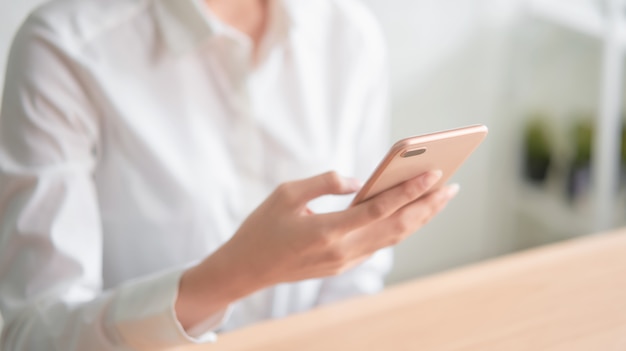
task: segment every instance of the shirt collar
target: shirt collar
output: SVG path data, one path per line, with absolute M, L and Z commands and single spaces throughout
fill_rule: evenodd
M 233 32 L 231 28 L 211 14 L 209 10 L 202 0 L 155 0 L 156 13 L 165 43 L 174 53 L 181 54 L 196 47 L 213 36 L 224 35 L 228 32 Z M 270 20 L 266 35 L 274 38 L 286 37 L 288 33 L 295 23 L 292 8 L 289 0 L 270 0 Z

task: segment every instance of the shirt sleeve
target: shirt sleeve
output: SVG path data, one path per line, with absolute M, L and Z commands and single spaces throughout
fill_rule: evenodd
M 6 322 L 0 340 L 0 349 L 16 351 L 21 350 L 159 350 L 175 346 L 214 340 L 215 335 L 209 331 L 219 326 L 224 312 L 217 313 L 203 324 L 204 335 L 188 335 L 178 322 L 173 308 L 183 267 L 130 281 L 120 287 L 104 292 L 102 288 L 102 232 L 96 190 L 93 180 L 99 145 L 99 122 L 97 109 L 90 99 L 88 86 L 82 63 L 62 44 L 61 35 L 44 22 L 30 17 L 14 41 L 9 60 L 5 89 L 0 116 L 0 309 Z
M 354 91 L 360 91 L 358 115 L 360 120 L 356 141 L 357 147 L 355 174 L 357 178 L 365 181 L 372 173 L 389 148 L 390 119 L 389 106 L 389 79 L 385 40 L 376 21 L 368 12 L 364 12 L 361 18 L 362 48 L 353 54 L 357 57 L 354 61 L 357 68 L 354 77 Z M 378 251 L 362 264 L 338 276 L 324 279 L 318 300 L 320 304 L 325 304 L 362 294 L 372 294 L 384 289 L 384 278 L 392 268 L 393 258 L 393 248 L 386 248 Z

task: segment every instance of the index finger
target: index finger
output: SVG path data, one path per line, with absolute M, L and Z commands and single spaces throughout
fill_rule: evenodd
M 354 230 L 390 216 L 401 208 L 423 196 L 441 178 L 442 172 L 437 170 L 427 172 L 417 177 L 404 182 L 381 193 L 364 202 L 340 212 L 331 213 L 327 215 L 335 228 L 345 232 Z

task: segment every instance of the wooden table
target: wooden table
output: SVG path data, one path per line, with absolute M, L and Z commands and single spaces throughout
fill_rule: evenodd
M 568 350 L 626 351 L 626 230 L 597 235 L 513 255 L 390 288 L 380 295 L 357 299 L 279 320 L 266 322 L 249 328 L 222 335 L 216 345 L 187 347 L 184 351 L 207 351 L 244 350 L 267 351 L 351 350 L 366 351 L 426 350 L 430 351 L 447 350 Z

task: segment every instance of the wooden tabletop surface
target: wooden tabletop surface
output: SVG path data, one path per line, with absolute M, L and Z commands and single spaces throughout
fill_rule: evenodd
M 508 256 L 390 288 L 379 295 L 359 298 L 280 320 L 266 322 L 244 329 L 221 335 L 219 341 L 215 345 L 187 347 L 180 351 L 245 351 L 377 350 L 480 351 L 493 350 L 626 351 L 626 229 L 606 234 L 601 234 Z

